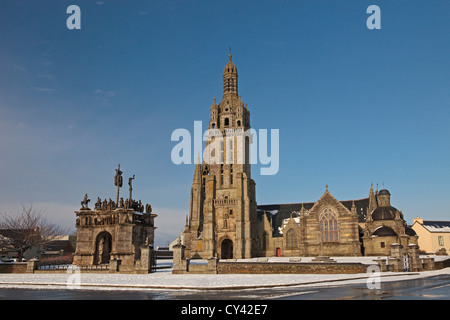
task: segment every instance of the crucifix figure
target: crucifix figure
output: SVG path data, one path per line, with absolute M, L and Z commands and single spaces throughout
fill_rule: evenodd
M 116 203 L 119 203 L 119 188 L 122 187 L 123 182 L 122 173 L 123 173 L 120 169 L 120 163 L 118 166 L 118 169 L 114 169 L 116 170 L 116 173 L 114 179 L 114 183 L 117 188 L 116 197 Z
M 134 177 L 130 177 L 129 180 L 128 185 L 129 183 L 129 202 L 131 205 L 132 201 L 132 180 L 136 179 L 135 178 L 135 175 L 132 176 Z

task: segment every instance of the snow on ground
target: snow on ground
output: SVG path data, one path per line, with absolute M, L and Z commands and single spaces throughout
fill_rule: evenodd
M 372 273 L 358 274 L 231 274 L 209 275 L 190 274 L 186 275 L 180 274 L 172 274 L 172 269 L 159 269 L 155 273 L 139 275 L 133 274 L 112 274 L 78 273 L 71 271 L 64 273 L 5 274 L 0 274 L 0 288 L 24 288 L 47 289 L 59 289 L 63 288 L 76 289 L 123 290 L 155 290 L 164 289 L 215 290 L 232 289 L 263 288 L 283 286 L 332 286 L 359 283 L 365 283 L 377 275 Z M 400 273 L 390 272 L 381 273 L 380 281 L 392 281 L 409 280 L 443 274 L 450 274 L 450 267 L 441 270 L 418 272 L 404 272 Z M 339 262 L 359 262 L 367 264 L 374 264 L 372 260 L 378 257 L 332 257 Z M 290 258 L 270 258 L 268 262 L 288 262 Z M 162 260 L 159 265 L 171 265 L 171 260 Z M 314 258 L 302 258 L 301 262 L 307 262 Z M 207 261 L 192 261 L 192 263 L 204 263 Z M 249 259 L 245 261 L 256 261 L 256 259 Z

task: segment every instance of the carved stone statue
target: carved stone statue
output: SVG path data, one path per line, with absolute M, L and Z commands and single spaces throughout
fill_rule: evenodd
M 131 203 L 132 200 L 132 182 L 135 178 L 135 175 L 132 176 L 134 177 L 130 177 L 128 182 L 129 188 L 129 197 Z
M 87 194 L 85 194 L 83 201 L 81 201 L 82 210 L 83 209 L 89 209 L 88 206 L 89 201 L 90 203 L 90 198 L 89 200 Z
M 136 179 L 135 178 L 135 175 L 132 176 L 134 177 L 130 177 L 129 180 L 128 185 L 129 183 L 130 188 L 132 188 L 132 180 Z
M 97 209 L 101 210 L 102 201 L 101 200 L 99 196 L 95 205 L 95 209 Z
M 122 173 L 123 173 L 120 169 L 120 163 L 118 166 L 118 169 L 114 169 L 117 171 L 116 172 L 114 179 L 114 185 L 120 187 L 122 187 L 123 182 Z
M 122 186 L 123 182 L 122 173 L 123 173 L 120 169 L 120 163 L 118 166 L 118 169 L 114 169 L 116 170 L 116 173 L 114 179 L 114 183 L 117 188 L 116 195 L 116 203 L 120 202 L 119 201 L 119 190 Z

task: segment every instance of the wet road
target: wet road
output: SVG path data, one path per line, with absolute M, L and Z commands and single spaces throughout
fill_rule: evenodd
M 450 300 L 450 275 L 442 275 L 433 277 L 414 280 L 391 282 L 382 281 L 380 289 L 368 289 L 366 284 L 320 287 L 307 287 L 301 286 L 266 289 L 231 290 L 202 291 L 190 290 L 150 290 L 128 291 L 72 290 L 66 289 L 62 290 L 50 289 L 0 289 L 0 300 L 7 300 L 260 300 L 264 299 L 287 300 L 406 300 Z

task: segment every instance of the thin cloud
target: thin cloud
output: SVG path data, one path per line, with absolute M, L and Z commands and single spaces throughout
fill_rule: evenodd
M 21 65 L 15 65 L 14 68 L 19 71 L 22 72 L 26 72 L 28 71 L 27 68 Z
M 53 88 L 37 87 L 33 87 L 33 90 L 37 92 L 46 92 L 50 93 L 54 91 L 54 89 Z
M 101 102 L 103 106 L 104 105 L 108 105 L 110 101 L 110 99 L 116 96 L 116 95 L 115 91 L 109 90 L 111 91 L 106 91 L 99 89 L 97 89 L 93 91 L 93 95 L 94 94 L 96 100 Z
M 38 78 L 47 79 L 51 79 L 55 77 L 51 74 L 47 72 L 40 72 L 35 76 Z

